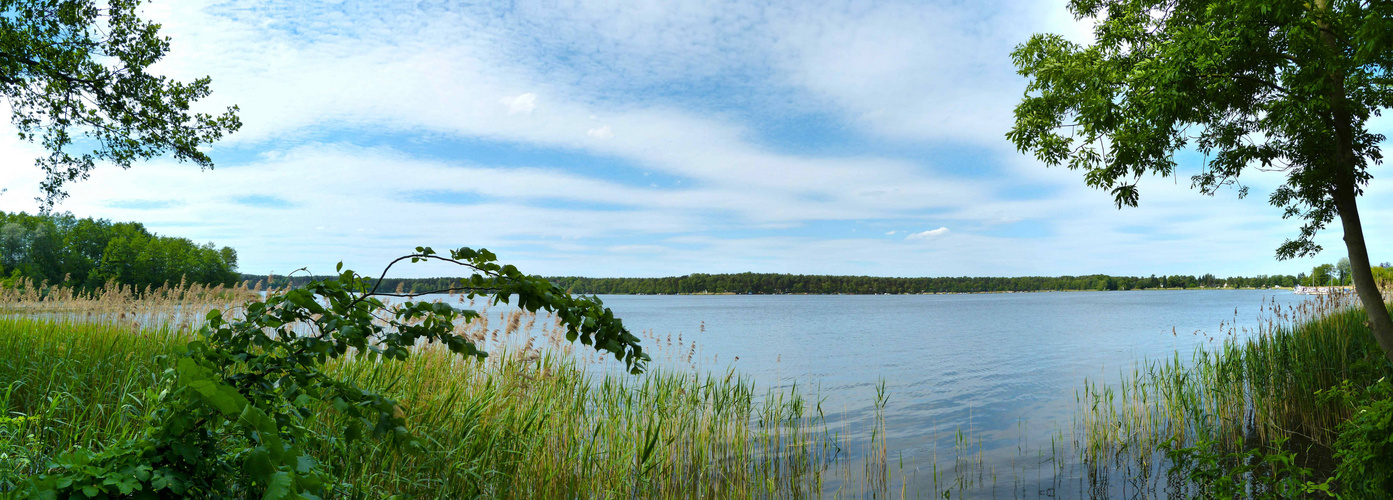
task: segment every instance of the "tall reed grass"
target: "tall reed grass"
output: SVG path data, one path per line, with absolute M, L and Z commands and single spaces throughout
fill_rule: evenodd
M 1080 413 L 1076 438 L 1082 460 L 1096 468 L 1128 468 L 1143 482 L 1164 478 L 1163 448 L 1174 449 L 1205 442 L 1231 453 L 1280 444 L 1318 474 L 1328 472 L 1331 452 L 1340 424 L 1349 418 L 1352 408 L 1331 393 L 1343 386 L 1366 387 L 1393 372 L 1366 325 L 1364 310 L 1349 296 L 1325 296 L 1289 308 L 1270 302 L 1256 331 L 1236 331 L 1232 326 L 1208 345 L 1202 344 L 1188 360 L 1178 354 L 1171 359 L 1141 363 L 1114 385 L 1088 380 L 1078 394 Z
M 329 364 L 326 371 L 397 399 L 411 431 L 423 441 L 419 450 L 372 441 L 350 444 L 328 438 L 314 448 L 352 487 L 349 497 L 399 496 L 418 498 L 500 497 L 507 498 L 723 498 L 886 497 L 889 483 L 882 417 L 869 432 L 871 458 L 862 474 L 851 474 L 845 434 L 829 429 L 820 400 L 796 388 L 757 390 L 755 382 L 733 371 L 705 372 L 692 363 L 696 345 L 648 335 L 660 355 L 687 363 L 669 363 L 637 377 L 606 369 L 601 359 L 574 349 L 554 319 L 510 311 L 483 314 L 481 319 L 459 328 L 492 353 L 483 361 L 464 359 L 433 346 L 421 345 L 406 362 L 374 362 L 349 356 Z M 45 471 L 50 459 L 74 447 L 98 449 L 137 435 L 144 426 L 170 358 L 163 357 L 191 338 L 208 309 L 226 309 L 256 292 L 255 287 L 131 290 L 115 287 L 84 295 L 54 287 L 0 291 L 0 493 L 13 490 L 25 477 Z M 318 417 L 327 437 L 336 417 L 326 409 Z
M 7 287 L 0 287 L 0 315 L 55 318 L 70 322 L 114 324 L 119 323 L 155 328 L 171 327 L 189 329 L 200 323 L 210 309 L 231 310 L 264 291 L 259 282 L 254 286 L 247 282 L 234 287 L 200 285 L 188 283 L 166 284 L 160 287 L 146 287 L 142 289 L 111 282 L 101 288 L 89 290 L 33 282 L 25 278 Z

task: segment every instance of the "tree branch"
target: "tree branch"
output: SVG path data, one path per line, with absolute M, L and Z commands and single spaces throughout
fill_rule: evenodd
M 374 293 L 372 296 L 413 298 L 418 296 L 436 294 L 457 292 L 470 291 L 486 291 L 495 292 L 500 290 L 500 288 L 488 287 L 481 288 L 479 287 L 452 287 L 441 289 L 417 293 Z
M 102 90 L 103 86 L 98 82 L 88 79 L 78 78 L 45 66 L 39 62 L 16 54 L 0 51 L 0 56 L 23 64 L 52 77 L 74 84 L 82 84 L 98 94 L 105 94 Z
M 1290 94 L 1289 90 L 1277 84 L 1255 77 L 1247 75 L 1236 75 L 1224 74 L 1208 73 L 1199 75 L 1200 77 L 1215 78 L 1226 78 L 1251 81 L 1268 87 L 1281 92 L 1284 94 Z

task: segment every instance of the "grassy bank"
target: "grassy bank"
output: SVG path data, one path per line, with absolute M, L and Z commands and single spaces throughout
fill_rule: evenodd
M 1324 483 L 1358 458 L 1339 451 L 1349 446 L 1340 439 L 1353 417 L 1366 411 L 1380 397 L 1377 389 L 1393 378 L 1393 371 L 1365 325 L 1365 313 L 1347 297 L 1325 297 L 1290 308 L 1269 304 L 1257 332 L 1228 331 L 1220 341 L 1199 347 L 1190 359 L 1179 357 L 1140 365 L 1112 385 L 1089 381 L 1078 395 L 1082 410 L 1077 435 L 1081 458 L 1096 469 L 1131 470 L 1129 480 L 1142 486 L 1164 482 L 1170 491 L 1205 496 L 1215 495 L 1215 488 L 1233 488 L 1242 498 L 1292 494 L 1294 487 L 1323 484 L 1361 499 L 1348 483 L 1355 478 L 1343 477 Z
M 352 445 L 326 440 L 313 452 L 353 485 L 352 496 L 587 498 L 625 497 L 680 498 L 777 498 L 861 496 L 867 488 L 886 489 L 884 449 L 869 467 L 852 475 L 843 438 L 827 426 L 817 401 L 794 389 L 758 391 L 754 382 L 732 372 L 706 374 L 693 370 L 656 369 L 641 376 L 613 373 L 565 343 L 563 332 L 548 320 L 515 312 L 478 320 L 461 331 L 493 351 L 486 361 L 467 360 L 440 349 L 422 345 L 407 361 L 386 363 L 345 358 L 328 366 L 330 373 L 398 400 L 412 432 L 426 443 L 419 451 L 373 441 Z M 98 449 L 137 435 L 148 420 L 149 402 L 165 387 L 162 376 L 175 349 L 187 341 L 196 327 L 186 312 L 206 309 L 212 302 L 168 300 L 162 307 L 143 300 L 118 301 L 115 296 L 86 302 L 7 298 L 0 326 L 0 492 L 12 491 L 28 477 L 48 470 L 50 459 L 74 447 Z M 330 430 L 335 424 L 335 413 L 325 408 L 316 424 Z M 679 341 L 666 357 L 679 359 L 695 350 Z M 837 486 L 823 481 L 837 475 Z
M 346 357 L 325 366 L 327 373 L 393 398 L 423 447 L 415 452 L 380 442 L 318 442 L 312 452 L 352 486 L 346 497 L 729 498 L 876 497 L 950 494 L 956 498 L 1040 490 L 1100 498 L 1143 492 L 1145 496 L 1222 497 L 1215 481 L 1234 479 L 1247 498 L 1323 483 L 1344 459 L 1336 454 L 1348 422 L 1384 394 L 1364 390 L 1392 373 L 1351 304 L 1328 298 L 1292 309 L 1271 305 L 1258 332 L 1229 331 L 1193 354 L 1139 366 L 1114 384 L 1087 382 L 1078 395 L 1082 408 L 1077 426 L 1020 446 L 1008 465 L 982 453 L 982 439 L 974 437 L 970 419 L 958 432 L 952 452 L 906 461 L 885 438 L 883 384 L 875 399 L 875 422 L 858 429 L 830 429 L 818 399 L 793 388 L 766 390 L 735 372 L 708 373 L 691 339 L 643 333 L 645 345 L 662 365 L 641 376 L 627 375 L 591 351 L 571 345 L 553 319 L 513 311 L 489 312 L 457 331 L 492 353 L 485 361 L 467 360 L 434 347 L 418 346 L 407 361 L 383 363 Z M 198 293 L 115 290 L 94 297 L 0 291 L 0 493 L 13 489 L 29 476 L 50 471 L 50 460 L 71 448 L 101 449 L 139 434 L 165 381 L 168 356 L 191 338 L 203 312 L 255 291 L 209 290 Z M 322 408 L 313 424 L 326 431 L 342 427 L 333 410 Z M 905 472 L 920 474 L 909 487 Z

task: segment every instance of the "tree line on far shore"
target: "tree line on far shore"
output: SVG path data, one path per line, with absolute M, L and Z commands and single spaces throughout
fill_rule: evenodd
M 555 282 L 578 293 L 594 294 L 707 293 L 768 294 L 883 294 L 958 293 L 1109 290 L 1219 288 L 1241 288 L 1288 287 L 1298 283 L 1300 277 L 1284 275 L 1218 278 L 1211 274 L 1197 276 L 1173 275 L 1141 277 L 1096 275 L 1045 277 L 888 277 L 799 275 L 756 273 L 734 274 L 695 274 L 679 277 L 655 278 L 594 278 L 568 277 L 552 278 Z
M 199 245 L 188 239 L 156 235 L 137 222 L 112 222 L 106 219 L 78 218 L 70 214 L 0 213 L 0 280 L 12 286 L 20 279 L 90 290 L 114 282 L 142 289 L 176 284 L 233 285 L 239 282 L 236 251 L 228 246 L 217 248 L 211 243 Z
M 760 273 L 692 274 L 678 277 L 638 278 L 551 277 L 546 279 L 573 293 L 591 294 L 890 294 L 1121 290 L 1162 289 L 1291 287 L 1298 284 L 1311 284 L 1307 274 L 1219 278 L 1211 274 L 1197 276 L 1171 275 L 1139 277 L 1101 275 L 1042 277 L 890 277 L 803 275 Z M 384 290 L 417 293 L 445 289 L 459 282 L 457 278 L 385 278 L 379 286 Z M 244 274 L 241 279 L 266 287 L 298 286 L 311 280 L 312 276 L 256 275 Z

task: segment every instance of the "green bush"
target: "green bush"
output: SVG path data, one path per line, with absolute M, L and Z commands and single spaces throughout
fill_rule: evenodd
M 1170 464 L 1168 472 L 1175 481 L 1171 485 L 1180 485 L 1184 490 L 1176 492 L 1196 498 L 1232 498 L 1275 499 L 1294 498 L 1328 490 L 1328 483 L 1314 483 L 1309 480 L 1314 472 L 1296 463 L 1296 453 L 1286 446 L 1286 438 L 1278 438 L 1268 446 L 1245 448 L 1240 441 L 1232 447 L 1242 451 L 1226 451 L 1218 442 L 1202 439 L 1191 447 L 1178 447 L 1174 439 L 1162 444 Z
M 197 339 L 177 351 L 163 374 L 160 393 L 141 435 L 98 452 L 76 448 L 57 458 L 53 473 L 35 476 L 24 494 L 34 498 L 217 498 L 312 499 L 344 496 L 355 490 L 313 451 L 333 448 L 335 444 L 378 440 L 414 451 L 423 443 L 407 430 L 403 411 L 396 401 L 320 369 L 330 360 L 357 356 L 372 362 L 402 361 L 411 356 L 411 347 L 434 342 L 463 357 L 484 358 L 471 339 L 455 333 L 455 323 L 479 317 L 475 311 L 456 309 L 447 303 L 405 301 L 390 307 L 378 297 L 401 295 L 379 291 L 375 283 L 344 269 L 335 279 L 311 282 L 305 286 L 245 304 L 240 315 L 210 311 Z M 528 312 L 545 310 L 557 315 L 569 338 L 613 355 L 638 374 L 649 359 L 620 321 L 597 298 L 573 297 L 542 278 L 524 275 L 511 265 L 498 265 L 492 252 L 462 248 L 442 257 L 429 248 L 393 261 L 441 261 L 467 267 L 474 273 L 448 292 L 463 292 L 467 298 L 488 297 L 494 304 L 512 301 Z M 314 423 L 324 409 L 331 409 L 340 425 L 323 432 Z
M 1393 492 L 1393 386 L 1384 378 L 1368 391 L 1369 399 L 1356 408 L 1351 418 L 1340 426 L 1340 433 L 1335 445 L 1335 456 L 1338 461 L 1336 475 L 1342 497 L 1355 498 L 1382 498 Z

